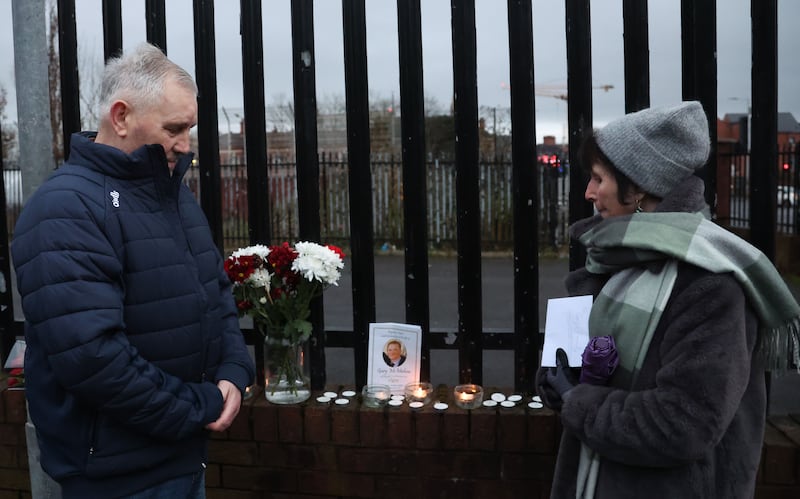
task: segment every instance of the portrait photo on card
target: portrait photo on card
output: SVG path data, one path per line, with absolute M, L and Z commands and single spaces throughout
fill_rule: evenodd
M 398 367 L 402 365 L 407 358 L 407 351 L 402 341 L 396 338 L 390 338 L 383 347 L 383 359 L 387 366 L 392 367 Z
M 406 384 L 419 381 L 421 349 L 421 328 L 415 325 L 396 323 L 372 323 L 369 330 L 368 369 L 367 384 L 384 384 L 389 386 L 394 394 L 402 394 Z

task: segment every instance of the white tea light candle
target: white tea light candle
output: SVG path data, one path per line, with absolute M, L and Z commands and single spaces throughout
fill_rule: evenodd
M 506 396 L 502 393 L 498 392 L 496 392 L 491 395 L 491 400 L 492 400 L 499 403 L 506 400 Z
M 457 385 L 454 389 L 454 401 L 457 406 L 463 409 L 474 409 L 481 406 L 483 399 L 483 390 L 481 386 L 474 384 L 465 384 L 461 385 Z
M 432 384 L 427 382 L 421 382 L 417 383 L 411 383 L 406 385 L 404 391 L 405 397 L 409 404 L 409 405 L 414 402 L 421 402 L 423 406 L 431 401 L 433 390 Z

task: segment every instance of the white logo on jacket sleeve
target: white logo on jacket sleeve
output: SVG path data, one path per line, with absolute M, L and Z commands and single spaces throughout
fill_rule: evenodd
M 112 199 L 112 205 L 117 208 L 120 207 L 119 197 L 120 197 L 119 193 L 118 192 L 114 190 L 109 193 Z

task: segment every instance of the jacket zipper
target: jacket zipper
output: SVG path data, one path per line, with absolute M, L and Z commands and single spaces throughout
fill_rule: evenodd
M 90 429 L 90 445 L 88 453 L 91 458 L 94 454 L 97 441 L 97 428 L 98 416 L 99 415 L 95 414 Z

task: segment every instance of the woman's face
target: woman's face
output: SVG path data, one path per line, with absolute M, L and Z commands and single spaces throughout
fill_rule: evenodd
M 626 215 L 634 213 L 636 207 L 630 192 L 625 198 L 630 204 L 620 204 L 618 196 L 618 184 L 611 170 L 606 166 L 600 162 L 596 162 L 592 165 L 590 179 L 587 185 L 585 193 L 585 199 L 593 203 L 595 208 L 600 215 L 604 218 Z

